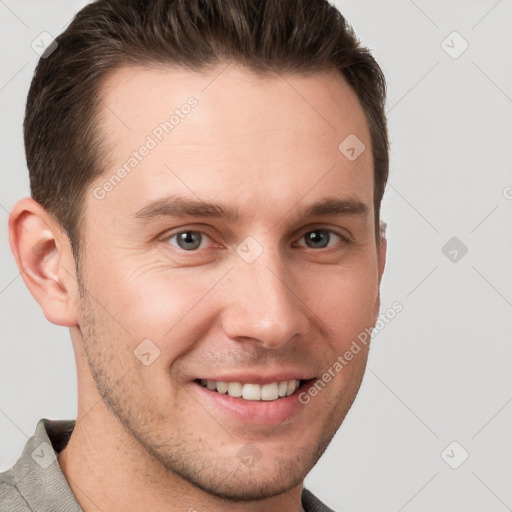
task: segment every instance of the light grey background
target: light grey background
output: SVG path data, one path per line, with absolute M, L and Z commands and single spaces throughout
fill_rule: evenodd
M 382 287 L 382 311 L 398 300 L 405 309 L 375 337 L 363 386 L 352 409 L 329 449 L 306 480 L 306 485 L 337 511 L 435 511 L 498 512 L 512 509 L 512 399 L 511 344 L 512 275 L 511 265 L 512 155 L 512 1 L 347 0 L 335 2 L 384 69 L 389 85 L 389 122 L 391 141 L 391 176 L 383 206 L 383 217 L 388 223 L 388 262 Z M 68 330 L 49 324 L 26 289 L 6 243 L 8 213 L 17 199 L 29 193 L 22 138 L 22 122 L 26 95 L 38 57 L 30 44 L 43 30 L 57 36 L 85 1 L 0 1 L 1 75 L 0 171 L 0 304 L 0 471 L 12 466 L 39 418 L 73 418 L 76 413 L 75 367 Z M 441 250 L 455 236 L 469 249 L 463 257 L 460 249 Z M 470 456 L 458 469 L 450 468 L 460 462 L 465 450 Z M 466 43 L 470 46 L 456 58 Z

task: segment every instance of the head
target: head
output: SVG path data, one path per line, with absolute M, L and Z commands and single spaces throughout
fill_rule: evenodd
M 97 1 L 84 8 L 57 41 L 57 48 L 39 61 L 29 93 L 24 128 L 32 197 L 19 202 L 11 216 L 11 244 L 25 281 L 50 321 L 70 328 L 77 358 L 80 408 L 85 413 L 100 396 L 108 413 L 132 439 L 147 460 L 209 493 L 226 499 L 245 500 L 277 495 L 299 485 L 326 448 L 350 408 L 360 386 L 368 355 L 368 342 L 339 370 L 335 364 L 362 332 L 374 325 L 379 310 L 379 287 L 385 261 L 385 241 L 380 232 L 380 206 L 388 174 L 388 144 L 384 110 L 385 84 L 380 68 L 366 49 L 362 48 L 342 16 L 327 1 L 146 1 Z M 268 400 L 243 400 L 203 387 L 202 380 L 246 384 L 243 396 L 262 391 Z M 273 399 L 275 391 L 294 379 L 302 386 L 288 397 Z M 297 397 L 316 384 L 318 391 L 306 404 Z

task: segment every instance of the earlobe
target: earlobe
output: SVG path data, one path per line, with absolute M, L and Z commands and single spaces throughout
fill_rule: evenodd
M 47 211 L 31 198 L 24 198 L 15 205 L 11 213 L 9 221 L 9 233 L 10 245 L 22 277 L 29 291 L 40 305 L 46 318 L 54 324 L 71 327 L 77 324 L 77 316 L 75 308 L 77 288 L 74 263 L 71 249 L 68 237 Z

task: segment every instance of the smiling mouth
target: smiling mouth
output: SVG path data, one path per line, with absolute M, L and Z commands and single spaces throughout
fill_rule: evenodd
M 295 393 L 308 380 L 299 380 L 279 381 L 260 385 L 256 383 L 226 382 L 218 381 L 208 379 L 195 379 L 197 383 L 211 391 L 227 395 L 233 398 L 239 398 L 249 401 L 275 401 L 289 396 Z

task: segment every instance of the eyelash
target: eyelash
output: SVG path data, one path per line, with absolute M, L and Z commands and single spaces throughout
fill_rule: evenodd
M 171 245 L 177 249 L 182 253 L 196 253 L 204 249 L 197 248 L 191 250 L 187 250 L 173 244 L 168 241 L 174 238 L 181 234 L 188 233 L 195 233 L 213 240 L 206 232 L 200 230 L 190 229 L 188 230 L 183 230 L 172 233 L 164 237 L 162 241 Z M 326 228 L 314 228 L 303 233 L 299 240 L 308 234 L 319 231 L 328 233 L 335 236 L 339 239 L 338 243 L 345 245 L 350 244 L 350 239 L 346 236 L 334 230 Z M 335 244 L 324 247 L 315 249 L 316 248 L 311 248 L 306 245 L 300 245 L 300 247 L 305 247 L 314 251 L 329 250 L 337 244 Z M 297 242 L 293 242 L 293 247 L 299 246 Z

